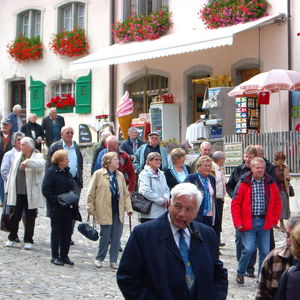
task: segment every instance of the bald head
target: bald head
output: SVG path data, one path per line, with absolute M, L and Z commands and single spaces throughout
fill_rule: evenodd
M 107 137 L 105 141 L 108 152 L 116 152 L 118 151 L 119 143 L 117 137 L 113 135 L 111 135 Z

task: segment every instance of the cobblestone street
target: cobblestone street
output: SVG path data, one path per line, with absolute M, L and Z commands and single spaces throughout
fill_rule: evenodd
M 7 240 L 7 233 L 2 231 L 0 233 L 1 244 L 0 251 L 0 276 L 1 280 L 0 299 L 123 299 L 116 282 L 115 276 L 116 272 L 111 269 L 107 259 L 105 266 L 101 269 L 97 269 L 94 265 L 94 258 L 97 251 L 98 243 L 90 241 L 85 238 L 76 230 L 73 236 L 75 243 L 70 250 L 69 256 L 75 263 L 75 267 L 59 267 L 55 266 L 50 263 L 50 224 L 49 219 L 45 217 L 45 209 L 40 209 L 36 223 L 34 239 L 34 249 L 31 251 L 24 250 L 22 243 L 13 248 L 5 248 L 5 243 Z M 254 299 L 256 284 L 256 279 L 245 278 L 245 282 L 244 286 L 239 286 L 235 283 L 235 279 L 237 263 L 235 259 L 234 238 L 234 232 L 231 219 L 229 203 L 229 199 L 227 199 L 224 209 L 224 220 L 222 240 L 227 245 L 221 249 L 222 254 L 221 259 L 228 270 L 229 276 L 229 288 L 228 299 L 235 299 L 239 300 L 250 299 Z M 86 202 L 86 184 L 82 192 L 81 203 L 81 212 L 83 219 L 86 219 L 85 200 Z M 128 217 L 126 222 L 122 239 L 122 247 L 124 248 L 129 235 Z M 284 239 L 284 234 L 276 230 L 275 233 L 276 245 L 281 244 Z M 20 223 L 19 237 L 23 238 L 23 225 Z M 137 224 L 136 216 L 134 216 L 133 223 Z M 89 170 L 89 166 L 86 166 L 86 170 Z

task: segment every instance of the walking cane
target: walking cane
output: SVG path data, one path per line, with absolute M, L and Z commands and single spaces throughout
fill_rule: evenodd
M 129 223 L 130 235 L 132 231 L 131 217 L 131 214 L 129 217 Z

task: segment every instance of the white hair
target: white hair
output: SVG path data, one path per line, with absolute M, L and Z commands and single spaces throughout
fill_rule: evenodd
M 266 164 L 266 163 L 264 159 L 260 157 L 256 157 L 252 160 L 251 160 L 250 164 L 250 168 L 254 167 L 257 163 L 260 163 L 264 165 L 265 168 Z
M 25 137 L 27 136 L 23 137 L 22 141 L 24 144 L 24 142 L 33 150 L 35 150 L 35 145 L 34 140 L 30 137 Z
M 171 191 L 171 202 L 173 205 L 173 200 L 177 197 L 185 195 L 186 196 L 196 196 L 196 200 L 197 206 L 196 204 L 197 212 L 199 209 L 203 199 L 203 195 L 202 194 L 194 184 L 190 183 L 186 182 L 188 183 L 180 183 L 175 186 Z
M 22 109 L 21 105 L 17 104 L 13 106 L 12 110 L 14 111 L 18 111 L 22 110 Z
M 207 141 L 205 141 L 201 143 L 200 148 L 201 149 L 202 149 L 206 146 L 210 146 L 211 148 L 211 143 Z

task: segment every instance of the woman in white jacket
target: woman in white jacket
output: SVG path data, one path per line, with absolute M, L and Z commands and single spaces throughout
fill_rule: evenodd
M 170 191 L 168 186 L 166 180 L 164 173 L 159 169 L 161 162 L 161 156 L 158 152 L 153 152 L 148 154 L 145 167 L 144 168 L 139 175 L 138 183 L 139 187 L 139 192 L 145 197 L 152 202 L 151 211 L 147 214 L 140 214 L 140 219 L 141 223 L 158 218 L 161 215 L 166 212 L 170 196 Z
M 45 162 L 42 153 L 36 152 L 34 142 L 30 137 L 24 137 L 21 142 L 21 152 L 15 154 L 15 155 L 7 181 L 7 204 L 11 206 L 12 210 L 9 223 L 10 227 L 10 231 L 6 245 L 8 247 L 12 247 L 17 236 L 19 222 L 21 218 L 23 210 L 25 210 L 26 222 L 25 226 L 24 239 L 25 246 L 23 247 L 27 250 L 31 250 L 32 248 L 34 229 L 37 212 L 37 208 L 44 206 L 44 203 L 41 191 L 41 185 L 43 177 Z

